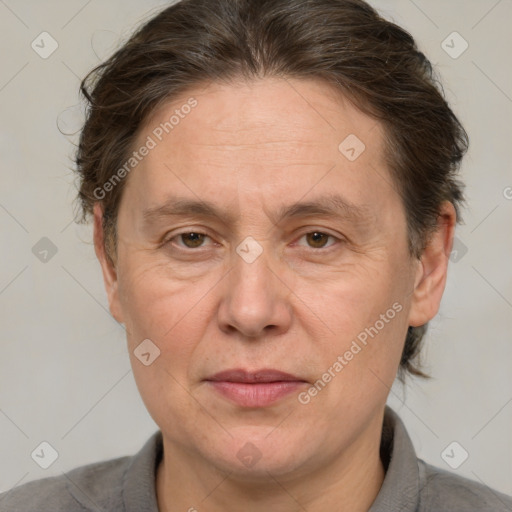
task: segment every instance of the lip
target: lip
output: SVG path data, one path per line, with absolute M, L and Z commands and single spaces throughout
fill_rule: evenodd
M 214 390 L 232 401 L 243 407 L 265 407 L 275 402 L 296 391 L 307 383 L 304 379 L 279 370 L 269 369 L 263 369 L 251 372 L 241 369 L 233 369 L 220 372 L 206 379 L 205 379 Z
M 219 372 L 205 380 L 212 381 L 237 382 L 240 383 L 263 383 L 289 381 L 301 382 L 305 382 L 305 380 L 299 377 L 279 370 L 271 369 L 263 369 L 252 371 L 245 371 L 247 370 L 236 368 L 238 369 L 231 369 Z

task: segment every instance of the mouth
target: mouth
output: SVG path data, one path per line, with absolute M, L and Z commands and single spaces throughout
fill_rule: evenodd
M 251 372 L 240 369 L 233 369 L 220 372 L 206 379 L 205 380 L 214 391 L 243 407 L 264 407 L 273 403 L 298 390 L 309 383 L 300 377 L 284 372 L 272 369 L 264 369 Z

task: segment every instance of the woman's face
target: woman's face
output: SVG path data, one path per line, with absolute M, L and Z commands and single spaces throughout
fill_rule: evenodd
M 382 127 L 320 81 L 265 79 L 259 81 L 194 89 L 154 112 L 140 132 L 135 146 L 137 165 L 129 174 L 119 210 L 117 259 L 115 271 L 102 262 L 112 314 L 126 326 L 130 355 L 136 382 L 146 406 L 163 433 L 164 442 L 218 468 L 250 479 L 269 473 L 284 477 L 327 466 L 348 450 L 363 457 L 367 446 L 362 440 L 379 429 L 385 402 L 397 371 L 408 326 L 425 322 L 413 292 L 421 274 L 421 264 L 408 255 L 405 210 L 384 161 Z M 279 376 L 267 374 L 267 384 L 211 382 L 216 373 L 234 369 L 250 372 L 272 369 L 292 375 L 292 381 L 277 383 Z

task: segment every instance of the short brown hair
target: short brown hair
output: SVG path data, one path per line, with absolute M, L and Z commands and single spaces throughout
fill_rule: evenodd
M 467 134 L 448 105 L 430 63 L 418 49 L 411 34 L 379 16 L 376 10 L 361 0 L 182 0 L 164 10 L 144 24 L 116 53 L 89 73 L 82 82 L 81 91 L 88 103 L 86 120 L 82 130 L 76 157 L 76 164 L 80 182 L 78 197 L 82 214 L 80 222 L 86 221 L 97 201 L 102 204 L 106 254 L 113 265 L 116 259 L 117 215 L 123 187 L 123 181 L 99 199 L 97 192 L 128 159 L 140 127 L 157 106 L 202 83 L 261 78 L 266 76 L 319 79 L 334 86 L 364 112 L 382 122 L 386 139 L 386 157 L 395 187 L 402 197 L 407 219 L 409 248 L 412 256 L 419 258 L 430 235 L 436 227 L 441 203 L 446 200 L 453 204 L 460 220 L 459 205 L 464 201 L 461 184 L 456 177 L 460 162 L 468 146 Z M 412 361 L 417 358 L 427 325 L 419 327 L 409 327 L 400 364 L 399 378 L 403 381 L 404 372 L 428 378 Z

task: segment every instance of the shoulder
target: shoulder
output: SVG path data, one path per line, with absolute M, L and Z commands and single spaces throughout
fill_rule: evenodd
M 497 512 L 510 512 L 512 508 L 512 497 L 497 491 L 481 483 L 428 464 L 422 460 L 418 459 L 420 474 L 420 510 L 436 510 L 478 512 L 483 510 Z
M 132 458 L 128 456 L 79 467 L 61 475 L 28 482 L 0 495 L 0 512 L 78 512 L 102 510 L 109 510 L 113 511 L 122 510 L 122 487 L 124 475 Z

